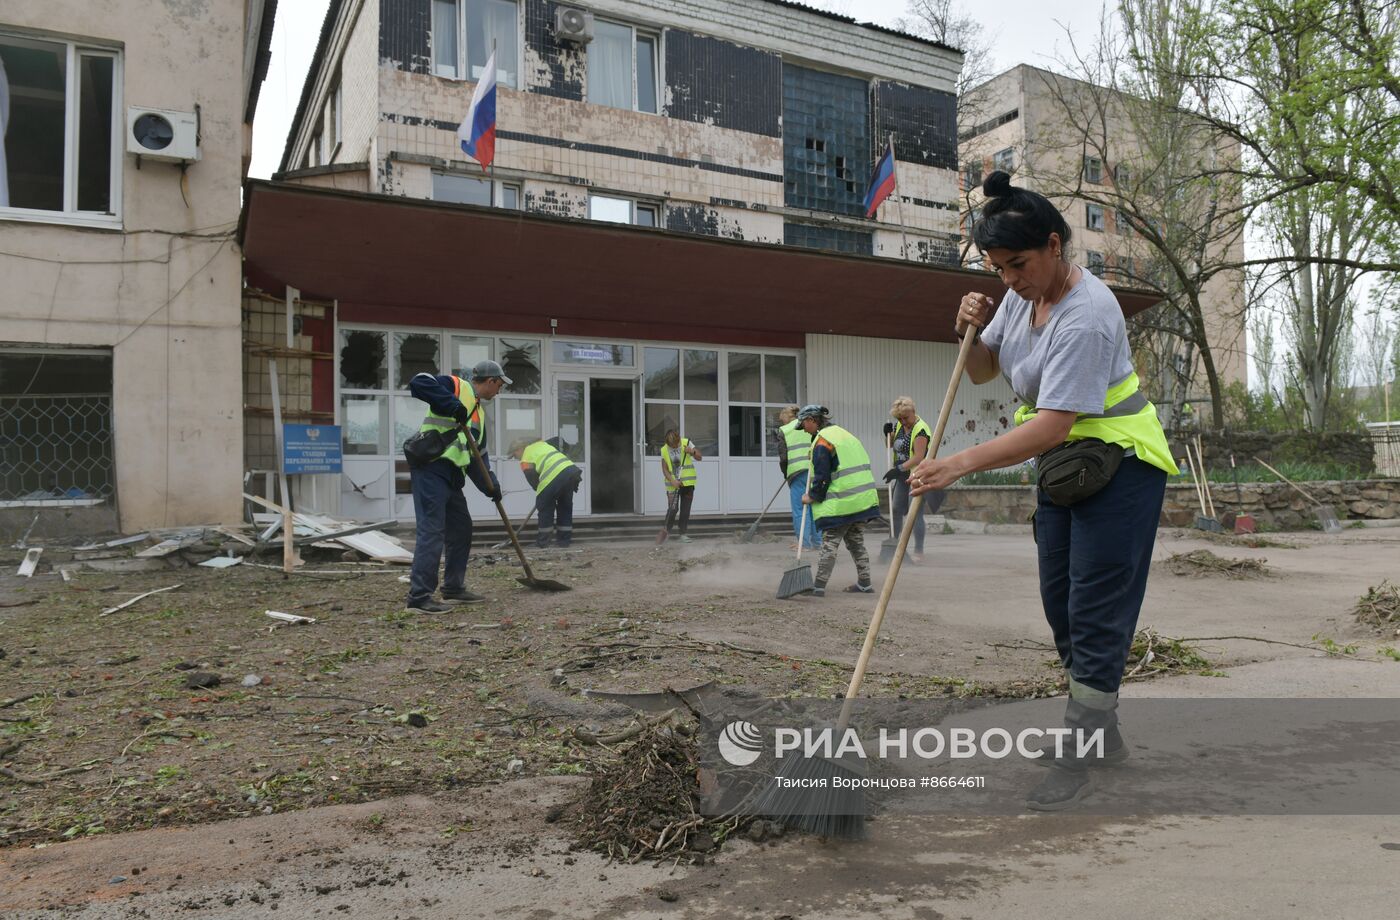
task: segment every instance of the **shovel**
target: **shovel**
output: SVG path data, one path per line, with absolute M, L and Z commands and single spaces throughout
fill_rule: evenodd
M 894 505 L 893 490 L 894 484 L 892 479 L 887 485 L 887 491 L 889 506 L 889 522 L 890 528 L 889 537 L 882 541 L 879 558 L 881 564 L 889 564 L 893 559 L 898 543 L 894 527 Z M 890 469 L 893 469 L 895 465 L 892 441 L 892 434 L 886 434 Z
M 740 543 L 749 543 L 754 539 L 763 518 L 780 493 L 788 486 L 788 482 L 785 478 L 779 485 L 777 490 L 769 501 L 753 524 L 750 525 L 741 536 L 739 540 Z
M 1335 510 L 1331 505 L 1326 505 L 1318 501 L 1315 497 L 1287 478 L 1277 470 L 1256 456 L 1254 460 L 1268 470 L 1316 506 L 1318 521 L 1325 533 L 1338 533 L 1343 529 Z
M 1237 494 L 1237 504 L 1242 511 L 1236 513 L 1234 524 L 1234 531 L 1235 535 L 1252 534 L 1256 532 L 1256 522 L 1252 515 L 1243 512 L 1243 501 L 1242 490 L 1239 483 L 1234 454 L 1230 453 L 1230 459 L 1233 479 Z
M 534 576 L 512 523 L 501 501 L 498 499 L 493 501 L 521 563 L 525 575 L 517 577 L 517 581 L 531 589 L 554 592 L 571 590 L 570 586 L 550 579 L 539 579 Z M 485 465 L 475 438 L 468 430 L 465 439 L 474 463 L 480 464 L 485 471 Z
M 1195 520 L 1195 528 L 1202 531 L 1220 533 L 1223 529 L 1218 521 L 1208 516 L 1205 495 L 1198 477 L 1195 463 L 1192 458 L 1191 446 L 1188 441 L 1186 445 L 1186 464 L 1197 493 L 1200 511 Z

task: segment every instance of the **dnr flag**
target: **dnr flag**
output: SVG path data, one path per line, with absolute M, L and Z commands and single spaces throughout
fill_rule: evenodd
M 865 200 L 866 218 L 874 217 L 879 207 L 893 192 L 896 186 L 894 151 L 892 141 L 876 165 L 870 179 L 868 191 Z

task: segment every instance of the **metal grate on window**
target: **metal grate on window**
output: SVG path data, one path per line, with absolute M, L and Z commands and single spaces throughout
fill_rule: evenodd
M 108 394 L 71 394 L 54 396 L 44 395 L 0 396 L 0 501 L 110 499 L 114 492 L 114 467 L 112 455 L 112 397 Z

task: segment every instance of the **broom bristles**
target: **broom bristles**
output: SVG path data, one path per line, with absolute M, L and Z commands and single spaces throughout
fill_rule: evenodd
M 813 573 L 810 565 L 800 565 L 786 571 L 783 575 L 777 593 L 777 599 L 786 599 L 801 594 L 810 592 L 815 588 Z
M 784 760 L 782 767 L 754 804 L 754 812 L 780 822 L 789 828 L 823 837 L 856 840 L 865 839 L 867 813 L 865 791 L 860 788 L 836 787 L 833 781 L 838 777 L 855 779 L 864 775 L 864 770 L 854 769 L 836 760 L 817 757 L 790 757 Z M 780 779 L 789 781 L 786 785 Z

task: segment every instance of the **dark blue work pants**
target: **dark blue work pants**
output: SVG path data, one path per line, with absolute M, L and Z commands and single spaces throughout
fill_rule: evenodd
M 448 461 L 438 460 L 424 467 L 411 469 L 412 492 L 416 519 L 416 537 L 410 581 L 409 605 L 432 597 L 438 586 L 438 570 L 445 548 L 446 554 L 443 576 L 443 587 L 446 592 L 463 591 L 470 550 L 473 524 L 463 491 L 465 476 Z
M 1040 587 L 1045 614 L 1064 667 L 1076 682 L 1106 693 L 1118 692 L 1143 599 L 1165 490 L 1166 472 L 1134 457 L 1126 457 L 1107 487 L 1067 508 L 1056 506 L 1041 492 L 1034 524 L 1038 550 Z
M 581 482 L 581 472 L 577 467 L 563 471 L 537 495 L 536 506 L 538 517 L 538 529 L 536 545 L 542 547 L 548 545 L 552 531 L 558 546 L 566 547 L 571 544 L 574 495 Z

